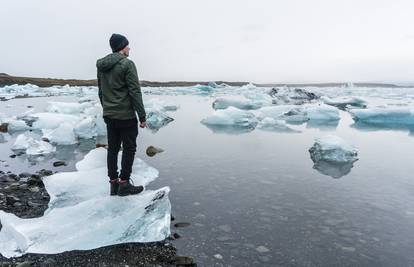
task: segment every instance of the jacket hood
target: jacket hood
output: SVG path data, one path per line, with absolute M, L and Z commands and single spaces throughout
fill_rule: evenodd
M 97 59 L 96 67 L 97 67 L 99 71 L 106 72 L 110 70 L 119 62 L 123 59 L 127 57 L 126 56 L 120 53 L 112 53 L 108 55 L 98 60 Z

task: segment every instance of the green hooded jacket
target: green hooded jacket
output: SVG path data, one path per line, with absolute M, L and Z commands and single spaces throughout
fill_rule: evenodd
M 112 119 L 124 120 L 136 118 L 135 112 L 137 112 L 140 122 L 144 122 L 146 119 L 146 115 L 143 103 L 141 90 L 135 64 L 124 55 L 117 52 L 108 55 L 98 60 L 96 64 L 97 68 L 98 88 L 99 99 L 103 108 L 103 116 Z

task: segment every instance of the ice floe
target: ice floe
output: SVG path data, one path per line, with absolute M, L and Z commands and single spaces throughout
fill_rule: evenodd
M 268 117 L 266 117 L 258 123 L 257 128 L 263 130 L 269 131 L 284 132 L 301 132 L 288 126 L 284 120 L 276 120 L 272 118 Z
M 65 145 L 69 145 L 77 143 L 77 139 L 74 132 L 74 126 L 69 123 L 62 123 L 60 126 L 55 129 L 45 129 L 41 132 L 43 132 L 43 138 L 47 139 L 50 142 L 54 144 Z
M 288 104 L 301 105 L 305 103 L 309 103 L 319 98 L 319 96 L 313 92 L 311 92 L 307 90 L 299 88 L 294 88 L 285 87 L 281 88 L 272 88 L 268 93 L 273 99 L 273 104 Z
M 85 110 L 85 109 L 93 107 L 91 106 L 93 105 L 89 102 L 78 103 L 74 102 L 67 102 L 69 103 L 63 102 L 49 102 L 49 104 L 46 109 L 47 112 L 57 113 L 66 114 L 79 114 Z
M 353 167 L 353 163 L 358 160 L 358 153 L 357 149 L 353 146 L 349 144 L 343 139 L 337 136 L 331 135 L 324 136 L 326 137 L 316 139 L 314 144 L 309 150 L 311 158 L 314 163 L 313 168 L 317 170 L 322 174 L 330 176 L 334 178 L 339 178 L 349 173 Z
M 248 110 L 254 110 L 259 108 L 262 106 L 259 102 L 255 102 L 251 100 L 247 99 L 241 99 L 221 98 L 217 98 L 213 103 L 212 105 L 214 109 L 225 109 L 231 106 L 239 109 Z
M 414 126 L 414 107 L 376 107 L 378 108 L 358 109 L 353 109 L 349 111 L 353 117 L 355 121 L 370 124 L 384 126 L 392 126 L 396 125 Z
M 349 144 L 343 139 L 337 136 L 333 135 L 328 135 L 321 138 L 317 138 L 313 146 L 309 150 L 312 159 L 315 163 L 321 160 L 337 163 L 353 162 L 358 159 L 357 155 L 358 155 L 357 149 L 353 146 Z
M 210 116 L 200 122 L 206 125 L 227 126 L 237 127 L 244 128 L 255 128 L 258 122 L 257 118 L 255 116 L 252 112 L 241 110 L 233 107 L 229 107 L 229 108 L 221 110 L 217 110 Z
M 56 151 L 56 148 L 50 144 L 44 141 L 40 140 L 36 140 L 32 137 L 25 134 L 22 134 L 18 135 L 12 147 L 13 150 L 25 150 L 26 154 L 30 156 L 37 156 L 44 155 L 52 153 Z
M 159 110 L 154 109 L 154 110 L 147 112 L 146 123 L 148 128 L 154 132 L 158 131 L 160 128 L 166 125 L 174 120 L 174 119 L 169 116 L 164 112 Z
M 334 106 L 342 110 L 346 110 L 348 108 L 366 108 L 367 106 L 367 102 L 363 99 L 359 97 L 346 97 L 330 98 L 326 96 L 322 96 L 321 99 L 325 104 L 329 105 Z
M 0 233 L 0 253 L 7 258 L 28 253 L 59 253 L 65 251 L 79 249 L 83 250 L 127 242 L 150 242 L 163 240 L 170 235 L 171 207 L 168 197 L 169 188 L 165 187 L 157 190 L 145 190 L 142 194 L 125 197 L 109 196 L 109 187 L 106 177 L 106 150 L 102 148 L 91 150 L 84 159 L 77 164 L 77 171 L 59 173 L 44 178 L 43 182 L 51 197 L 50 204 L 43 217 L 30 219 L 22 219 L 10 213 L 0 211 L 0 218 L 2 225 Z M 146 185 L 158 176 L 158 171 L 137 158 L 134 163 L 132 177 L 135 183 Z

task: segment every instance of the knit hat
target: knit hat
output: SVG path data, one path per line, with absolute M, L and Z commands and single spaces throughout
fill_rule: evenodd
M 112 52 L 117 52 L 121 50 L 126 47 L 129 43 L 129 42 L 126 37 L 120 34 L 119 34 L 113 33 L 115 34 L 112 34 L 109 41 Z

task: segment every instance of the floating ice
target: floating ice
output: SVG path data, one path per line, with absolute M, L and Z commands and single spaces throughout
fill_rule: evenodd
M 208 125 L 225 126 L 229 126 L 245 128 L 255 128 L 258 122 L 254 114 L 248 111 L 244 111 L 233 107 L 228 108 L 223 110 L 218 110 L 214 111 L 213 115 L 210 116 L 202 120 L 201 123 Z
M 159 110 L 152 110 L 154 111 L 150 111 L 147 113 L 146 122 L 148 128 L 154 131 L 157 131 L 162 127 L 173 121 L 174 119 L 168 116 L 166 113 Z
M 77 164 L 77 171 L 59 173 L 44 178 L 43 182 L 51 197 L 50 204 L 43 217 L 30 219 L 21 219 L 12 214 L 0 210 L 0 219 L 3 226 L 0 232 L 0 253 L 6 257 L 18 256 L 27 253 L 59 253 L 65 251 L 79 249 L 83 250 L 127 242 L 150 242 L 163 240 L 170 235 L 171 206 L 168 198 L 169 188 L 165 187 L 157 190 L 145 190 L 142 194 L 124 197 L 109 196 L 109 187 L 106 176 L 106 150 L 102 148 L 91 150 L 82 161 Z M 157 170 L 147 165 L 142 161 L 137 159 L 134 163 L 132 177 L 136 184 L 146 185 L 158 176 Z
M 330 98 L 326 96 L 322 96 L 321 99 L 325 104 L 338 107 L 340 109 L 344 110 L 348 108 L 366 108 L 367 104 L 365 100 L 361 98 L 357 97 L 348 97 Z
M 87 117 L 77 124 L 75 128 L 74 129 L 75 134 L 79 137 L 84 139 L 88 139 L 93 138 L 93 137 L 98 135 L 97 132 L 95 121 L 92 117 Z
M 20 134 L 16 139 L 11 149 L 14 150 L 25 150 L 27 155 L 31 156 L 35 156 L 44 155 L 52 153 L 56 151 L 56 148 L 54 147 L 50 144 L 46 142 L 40 140 L 36 140 L 32 137 L 29 136 L 25 134 Z
M 65 145 L 69 145 L 77 143 L 77 140 L 74 131 L 73 125 L 72 125 L 68 123 L 63 123 L 57 128 L 52 130 L 48 129 L 43 130 L 43 137 L 49 140 L 50 142 L 54 144 Z
M 288 126 L 285 121 L 281 120 L 276 120 L 272 118 L 267 117 L 263 119 L 258 123 L 257 128 L 264 130 L 270 131 L 285 132 L 300 132 L 300 131 L 293 129 Z
M 358 109 L 354 109 L 349 111 L 353 117 L 355 121 L 370 124 L 384 126 L 392 126 L 397 125 L 414 126 L 414 109 L 411 107 L 403 107 L 399 108 L 389 107 L 378 107 L 380 108 Z
M 357 160 L 357 152 L 356 148 L 349 144 L 341 138 L 333 135 L 329 135 L 322 138 L 317 138 L 313 146 L 309 150 L 311 155 L 311 159 L 316 163 L 322 160 L 329 162 L 338 163 L 342 163 L 353 162 Z
M 25 150 L 30 146 L 30 142 L 34 139 L 33 138 L 28 136 L 25 134 L 21 134 L 19 135 L 18 135 L 11 149 L 16 150 Z
M 88 102 L 81 103 L 65 102 L 49 102 L 49 104 L 46 109 L 47 112 L 57 113 L 66 114 L 73 114 L 77 115 L 84 111 L 86 109 L 92 107 L 92 104 Z
M 35 113 L 30 116 L 36 119 L 33 123 L 33 128 L 38 129 L 55 129 L 59 127 L 62 123 L 69 123 L 73 125 L 75 125 L 82 119 L 78 116 L 66 114 L 52 113 Z
M 261 118 L 265 118 L 267 117 L 272 118 L 276 120 L 283 120 L 290 123 L 301 123 L 305 122 L 309 120 L 307 116 L 306 112 L 303 107 L 294 105 L 279 105 L 277 106 L 270 106 L 261 108 L 258 112 L 258 117 Z
M 56 148 L 50 144 L 44 141 L 38 140 L 33 140 L 29 143 L 29 147 L 26 150 L 26 154 L 29 156 L 37 156 L 44 155 L 52 153 L 56 151 Z
M 11 132 L 25 131 L 30 129 L 30 126 L 26 124 L 26 122 L 22 120 L 20 120 L 12 119 L 8 121 L 8 131 Z
M 248 110 L 252 110 L 260 108 L 262 105 L 259 104 L 247 99 L 241 100 L 225 98 L 219 98 L 214 101 L 212 105 L 214 109 L 225 109 L 231 106 L 239 109 Z
M 171 111 L 175 111 L 180 107 L 177 105 L 172 103 L 156 98 L 149 98 L 151 99 L 147 99 L 143 102 L 145 103 L 145 108 L 149 110 Z
M 319 98 L 319 96 L 312 92 L 310 92 L 304 89 L 296 88 L 282 87 L 284 88 L 272 88 L 268 93 L 273 99 L 272 103 L 277 104 L 289 104 L 300 105 L 306 103 L 308 103 Z
M 305 106 L 306 114 L 309 120 L 322 121 L 335 121 L 340 120 L 339 112 L 337 108 L 327 105 L 322 104 L 320 105 L 309 105 Z
M 258 112 L 258 118 L 264 118 L 269 117 L 278 120 L 284 120 L 290 123 L 302 123 L 308 121 L 334 121 L 340 119 L 339 113 L 337 108 L 330 106 L 322 104 L 323 105 L 313 105 L 310 104 L 301 106 L 297 105 L 284 105 L 270 106 L 261 108 Z

